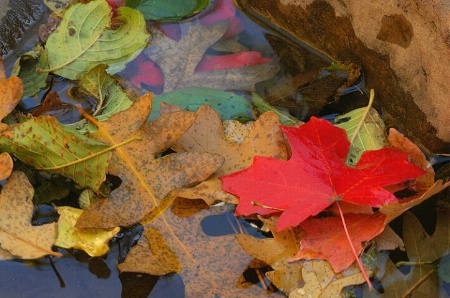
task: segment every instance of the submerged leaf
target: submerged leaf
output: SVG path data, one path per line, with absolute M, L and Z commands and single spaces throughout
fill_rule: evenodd
M 174 21 L 183 19 L 194 15 L 198 13 L 203 10 L 207 6 L 210 1 L 208 0 L 174 0 L 170 1 L 162 0 L 127 0 L 126 5 L 137 9 L 141 11 L 144 15 L 145 19 L 160 21 Z
M 123 69 L 126 63 L 134 59 L 146 45 L 149 36 L 145 30 L 145 21 L 140 11 L 125 7 L 118 8 L 118 18 L 121 24 L 119 28 L 109 28 L 111 20 L 111 8 L 105 0 L 95 0 L 85 4 L 74 4 L 67 9 L 59 26 L 49 37 L 46 44 L 50 68 L 43 71 L 53 72 L 59 75 L 73 80 L 97 65 L 102 64 L 108 64 L 108 73 L 116 73 Z
M 250 102 L 244 98 L 233 93 L 211 88 L 186 88 L 165 93 L 161 95 L 155 96 L 152 112 L 149 118 L 151 120 L 159 116 L 160 112 L 160 103 L 163 102 L 168 104 L 177 106 L 188 111 L 197 111 L 200 106 L 205 105 L 209 105 L 219 114 L 221 119 L 224 120 L 242 118 L 249 118 L 251 115 L 251 111 L 252 107 Z
M 80 185 L 91 188 L 97 191 L 104 180 L 106 176 L 106 171 L 111 154 L 107 145 L 101 143 L 88 138 L 83 135 L 67 130 L 54 118 L 50 116 L 41 116 L 36 118 L 32 118 L 24 122 L 10 126 L 0 134 L 0 149 L 10 153 L 22 161 L 39 169 L 52 171 L 72 179 Z
M 260 113 L 263 113 L 268 111 L 272 111 L 276 113 L 280 120 L 282 125 L 289 126 L 294 125 L 300 121 L 296 118 L 292 116 L 287 112 L 282 111 L 277 109 L 271 105 L 262 98 L 255 92 L 253 92 L 252 95 L 252 100 L 255 105 Z
M 97 256 L 101 256 L 107 253 L 109 250 L 108 241 L 120 231 L 119 226 L 108 230 L 98 229 L 78 229 L 74 227 L 78 219 L 84 211 L 76 208 L 66 206 L 56 207 L 60 216 L 57 223 L 58 231 L 58 236 L 54 244 L 54 245 L 59 247 L 80 249 L 84 251 L 89 255 L 93 257 Z
M 33 211 L 33 205 L 32 200 L 34 191 L 24 172 L 14 172 L 10 177 L 0 193 L 0 238 L 1 248 L 6 250 L 16 257 L 24 259 L 36 259 L 48 255 L 60 256 L 62 254 L 52 251 L 52 246 L 56 238 L 56 227 L 55 223 L 48 224 L 40 226 L 32 226 L 31 222 Z
M 164 76 L 164 92 L 190 87 L 204 87 L 215 88 L 225 90 L 231 89 L 244 90 L 254 90 L 256 83 L 270 78 L 278 72 L 278 66 L 271 64 L 255 65 L 242 68 L 238 68 L 210 71 L 196 71 L 197 66 L 207 49 L 224 35 L 229 25 L 227 21 L 212 25 L 190 24 L 181 24 L 182 37 L 179 41 L 175 41 L 158 31 L 153 32 L 152 45 L 144 50 L 144 53 L 151 59 L 163 70 Z

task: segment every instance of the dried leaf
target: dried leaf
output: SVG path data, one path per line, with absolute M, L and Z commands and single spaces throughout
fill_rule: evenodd
M 50 116 L 40 116 L 40 117 L 28 119 L 27 121 L 10 126 L 0 134 L 0 149 L 10 153 L 22 161 L 35 167 L 41 170 L 47 170 L 58 173 L 73 180 L 80 185 L 91 188 L 97 191 L 104 180 L 106 176 L 106 171 L 111 154 L 107 145 L 90 139 L 85 136 L 75 132 L 68 130 L 63 126 L 54 118 Z
M 225 140 L 228 142 L 238 144 L 242 143 L 247 137 L 250 133 L 254 123 L 254 121 L 250 121 L 244 124 L 239 121 L 235 120 L 224 120 L 223 123 L 225 136 Z
M 176 152 L 206 152 L 218 154 L 224 157 L 224 164 L 207 180 L 192 188 L 177 190 L 173 193 L 181 197 L 193 199 L 203 199 L 209 205 L 218 200 L 237 203 L 236 198 L 221 189 L 222 183 L 218 177 L 240 170 L 250 165 L 254 156 L 265 156 L 283 159 L 287 157 L 286 147 L 283 136 L 279 127 L 279 121 L 275 113 L 271 112 L 263 114 L 259 119 L 255 121 L 251 131 L 245 140 L 239 144 L 228 142 L 226 140 L 222 122 L 218 114 L 210 106 L 202 106 L 197 112 L 197 119 L 189 129 L 172 147 Z
M 23 172 L 13 172 L 3 188 L 0 195 L 0 241 L 2 249 L 6 250 L 17 258 L 28 259 L 36 259 L 48 255 L 60 257 L 60 253 L 52 251 L 52 246 L 56 238 L 56 225 L 53 223 L 40 226 L 32 226 L 31 222 L 33 211 L 33 205 L 32 201 L 34 190 Z
M 0 121 L 8 115 L 15 108 L 22 98 L 23 92 L 23 84 L 21 79 L 15 76 L 11 76 L 10 78 L 6 78 L 4 70 L 3 60 L 0 58 L 0 92 L 1 96 L 0 103 L 1 107 L 0 112 Z M 6 125 L 0 122 L 0 131 L 4 129 Z
M 140 12 L 128 7 L 119 7 L 117 19 L 124 23 L 118 28 L 110 28 L 111 16 L 110 18 L 111 8 L 105 0 L 94 0 L 86 4 L 78 3 L 71 6 L 66 10 L 59 26 L 49 37 L 46 44 L 50 69 L 43 70 L 54 73 L 72 80 L 77 79 L 82 74 L 99 64 L 105 64 L 109 65 L 108 73 L 116 73 L 123 69 L 126 63 L 134 59 L 144 47 L 149 36 L 145 30 L 145 20 Z
M 385 228 L 382 233 L 375 237 L 374 239 L 376 243 L 377 249 L 378 251 L 385 250 L 393 250 L 397 248 L 402 249 L 400 250 L 405 250 L 404 244 L 403 241 L 395 232 L 389 225 L 386 225 Z
M 60 215 L 57 225 L 58 229 L 58 236 L 54 244 L 54 245 L 59 247 L 80 249 L 84 251 L 89 255 L 93 257 L 98 256 L 102 256 L 109 251 L 108 241 L 120 231 L 119 226 L 108 230 L 98 229 L 79 229 L 75 228 L 76 222 L 84 211 L 76 208 L 65 206 L 57 207 L 57 210 Z
M 92 137 L 115 145 L 133 136 L 143 139 L 116 149 L 110 162 L 109 173 L 119 177 L 122 181 L 120 187 L 111 192 L 109 198 L 96 201 L 84 212 L 77 223 L 77 227 L 82 228 L 92 227 L 101 228 L 109 228 L 117 226 L 129 226 L 139 221 L 148 213 L 158 206 L 160 201 L 173 189 L 204 180 L 209 176 L 222 164 L 223 160 L 220 156 L 206 153 L 190 153 L 172 154 L 155 159 L 156 155 L 168 148 L 191 126 L 195 119 L 195 113 L 182 111 L 166 114 L 148 123 L 146 121 L 150 113 L 152 98 L 151 93 L 143 96 L 128 110 L 115 114 L 106 121 L 99 123 L 99 129 Z
M 175 41 L 158 31 L 153 32 L 152 46 L 144 50 L 145 54 L 151 59 L 158 64 L 163 71 L 164 75 L 164 92 L 190 87 L 205 87 L 226 90 L 230 89 L 245 90 L 253 90 L 256 83 L 270 78 L 278 72 L 278 67 L 271 64 L 256 65 L 243 68 L 219 70 L 213 71 L 196 71 L 196 67 L 201 60 L 206 50 L 213 44 L 223 36 L 229 26 L 229 22 L 223 22 L 211 25 L 192 24 L 180 24 L 182 33 L 182 37 L 179 41 Z

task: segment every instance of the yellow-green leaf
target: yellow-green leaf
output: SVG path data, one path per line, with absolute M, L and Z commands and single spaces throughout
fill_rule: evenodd
M 109 250 L 108 241 L 120 231 L 120 227 L 115 227 L 111 229 L 79 229 L 74 227 L 78 219 L 84 211 L 80 209 L 64 206 L 62 207 L 57 207 L 58 212 L 60 215 L 57 226 L 58 226 L 58 236 L 54 244 L 59 247 L 81 249 L 91 256 L 101 256 L 107 253 Z
M 51 71 L 61 76 L 71 79 L 76 79 L 82 74 L 99 64 L 105 64 L 109 65 L 108 73 L 116 73 L 123 69 L 126 63 L 134 59 L 146 45 L 149 35 L 146 31 L 144 18 L 139 11 L 128 7 L 119 7 L 118 12 L 117 23 L 122 25 L 118 28 L 110 28 L 111 18 L 111 8 L 105 0 L 96 0 L 85 4 L 80 3 L 70 6 L 66 11 L 58 28 L 49 37 L 46 44 L 50 68 L 43 71 Z
M 48 116 L 40 116 L 18 124 L 10 126 L 0 134 L 0 150 L 10 153 L 22 161 L 39 169 L 52 171 L 72 179 L 81 186 L 89 187 L 94 190 L 98 190 L 101 184 L 105 179 L 109 160 L 111 156 L 110 148 L 106 145 L 88 138 L 82 135 L 65 129 L 55 118 Z

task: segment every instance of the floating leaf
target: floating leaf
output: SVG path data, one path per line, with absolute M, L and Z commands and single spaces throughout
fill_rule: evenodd
M 49 7 L 53 12 L 57 14 L 61 14 L 67 7 L 73 3 L 78 2 L 75 0 L 43 0 L 43 1 L 47 7 Z
M 384 123 L 377 111 L 371 107 L 365 119 L 363 118 L 367 109 L 366 107 L 353 110 L 350 112 L 335 118 L 336 126 L 345 130 L 349 139 L 352 139 L 355 134 L 356 135 L 349 151 L 346 162 L 350 165 L 355 165 L 358 161 L 364 151 L 371 150 L 376 150 L 384 147 L 385 141 L 385 128 Z M 357 131 L 358 126 L 361 121 L 364 121 L 362 127 Z
M 74 4 L 67 9 L 59 26 L 49 37 L 46 44 L 50 68 L 45 70 L 73 80 L 97 65 L 102 64 L 108 64 L 108 73 L 116 73 L 123 69 L 128 61 L 133 60 L 146 45 L 149 36 L 145 30 L 145 21 L 140 11 L 125 7 L 119 7 L 118 12 L 119 28 L 109 28 L 111 20 L 110 16 L 111 8 L 105 0 L 95 0 L 85 4 Z
M 24 95 L 31 97 L 37 93 L 46 86 L 46 81 L 49 73 L 36 72 L 36 68 L 41 68 L 43 69 L 48 67 L 48 60 L 47 53 L 41 45 L 37 45 L 37 46 L 28 52 L 20 56 L 13 66 L 12 75 L 20 77 L 23 81 Z
M 91 188 L 97 191 L 104 180 L 106 176 L 106 171 L 111 154 L 109 146 L 88 138 L 83 135 L 67 130 L 54 118 L 50 116 L 41 116 L 36 118 L 31 118 L 24 122 L 10 126 L 0 134 L 0 149 L 10 153 L 22 161 L 35 167 L 41 170 L 49 170 L 72 179 L 80 185 Z
M 59 247 L 80 249 L 84 251 L 89 255 L 93 257 L 97 256 L 101 256 L 107 253 L 109 250 L 108 241 L 120 231 L 119 226 L 108 230 L 98 229 L 79 229 L 75 228 L 76 222 L 84 211 L 76 208 L 66 206 L 56 207 L 60 216 L 57 223 L 58 231 L 58 236 L 54 244 L 54 245 Z
M 141 141 L 129 143 L 115 150 L 109 166 L 109 173 L 121 178 L 121 185 L 110 193 L 109 198 L 96 200 L 82 215 L 76 226 L 82 228 L 92 227 L 109 228 L 117 226 L 129 226 L 136 223 L 158 206 L 160 201 L 173 189 L 204 180 L 209 176 L 222 164 L 223 160 L 220 156 L 207 153 L 190 153 L 170 154 L 157 159 L 156 156 L 174 143 L 192 124 L 196 117 L 193 113 L 182 111 L 166 114 L 152 121 L 146 123 L 151 110 L 152 96 L 150 93 L 140 97 L 132 107 L 125 111 L 115 114 L 106 121 L 98 123 L 99 129 L 92 137 L 111 144 L 116 144 L 135 136 L 143 139 Z
M 200 12 L 207 7 L 210 1 L 208 0 L 174 0 L 170 1 L 162 0 L 126 0 L 126 5 L 137 9 L 141 11 L 147 20 L 166 21 L 175 21 L 187 18 L 196 14 Z
M 15 108 L 22 98 L 23 92 L 23 84 L 21 79 L 15 76 L 11 76 L 10 78 L 6 78 L 3 61 L 0 57 L 0 95 L 1 93 L 0 104 L 1 107 L 0 112 L 0 121 L 8 115 Z M 4 129 L 6 125 L 0 122 L 0 131 Z
M 155 96 L 153 108 L 149 120 L 156 118 L 160 113 L 160 101 L 168 104 L 177 106 L 188 111 L 197 111 L 201 105 L 209 105 L 219 114 L 221 119 L 224 120 L 242 118 L 249 118 L 251 115 L 251 111 L 252 107 L 250 102 L 244 98 L 232 92 L 228 92 L 217 89 L 207 88 L 186 88 L 165 93 L 161 95 Z
M 34 191 L 26 176 L 23 172 L 14 172 L 7 181 L 2 190 L 0 196 L 0 239 L 1 247 L 16 257 L 24 259 L 36 259 L 48 255 L 60 256 L 62 254 L 52 251 L 52 246 L 56 238 L 56 227 L 54 223 L 40 226 L 32 226 L 31 222 L 33 211 L 33 205 L 32 200 Z
M 294 125 L 299 122 L 299 120 L 288 113 L 277 109 L 271 105 L 263 99 L 255 92 L 253 92 L 252 95 L 252 100 L 255 105 L 260 113 L 265 113 L 263 112 L 271 111 L 275 112 L 283 125 L 288 126 Z
M 176 152 L 206 152 L 218 154 L 225 159 L 223 165 L 210 177 L 205 181 L 194 187 L 186 189 L 179 189 L 174 191 L 175 194 L 181 197 L 193 199 L 202 199 L 209 205 L 219 200 L 221 201 L 236 202 L 236 198 L 221 189 L 222 183 L 219 177 L 242 169 L 250 165 L 254 156 L 269 156 L 275 158 L 285 159 L 287 155 L 286 147 L 283 136 L 279 127 L 279 122 L 277 116 L 273 113 L 269 112 L 262 115 L 253 125 L 252 129 L 246 139 L 238 144 L 225 141 L 224 129 L 219 115 L 209 106 L 202 106 L 197 112 L 197 117 L 194 123 L 189 129 L 172 147 Z

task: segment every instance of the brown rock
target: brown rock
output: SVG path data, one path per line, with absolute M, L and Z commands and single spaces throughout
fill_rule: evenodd
M 268 21 L 315 48 L 334 60 L 361 64 L 366 75 L 367 87 L 376 89 L 376 99 L 396 123 L 403 128 L 405 134 L 410 138 L 435 152 L 448 151 L 450 139 L 450 101 L 448 97 L 450 93 L 450 28 L 450 6 L 443 0 L 435 1 L 389 0 L 385 1 L 347 0 L 239 0 L 239 4 L 258 18 Z

